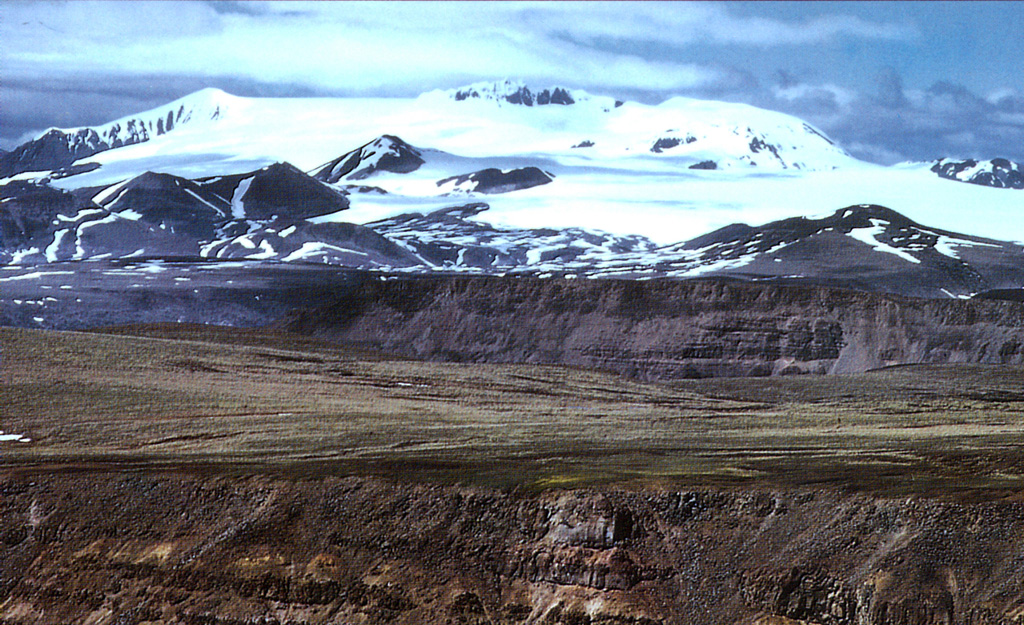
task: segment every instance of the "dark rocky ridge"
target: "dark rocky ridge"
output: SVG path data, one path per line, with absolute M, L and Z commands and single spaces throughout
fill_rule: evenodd
M 939 298 L 970 295 L 992 289 L 1018 287 L 1024 280 L 1024 247 L 1018 244 L 959 234 L 921 225 L 890 209 L 875 205 L 857 205 L 838 210 L 830 216 L 819 219 L 790 218 L 755 227 L 744 224 L 734 224 L 683 243 L 661 248 L 666 258 L 690 250 L 700 253 L 696 260 L 703 265 L 722 265 L 714 273 L 746 279 L 773 278 L 913 296 Z M 658 267 L 670 271 L 671 262 Z
M 366 226 L 409 249 L 436 269 L 469 268 L 485 272 L 497 272 L 520 269 L 531 264 L 547 263 L 571 270 L 575 262 L 583 266 L 596 262 L 587 256 L 598 249 L 609 254 L 636 254 L 656 248 L 652 242 L 637 236 L 618 236 L 576 228 L 556 229 L 509 229 L 496 227 L 473 218 L 489 209 L 485 203 L 472 203 L 462 206 L 442 209 L 425 214 L 409 213 L 370 223 Z
M 348 194 L 316 180 L 287 163 L 278 163 L 249 173 L 191 180 L 167 174 L 148 172 L 119 184 L 104 188 L 84 188 L 70 193 L 34 183 L 14 182 L 0 187 L 0 260 L 16 259 L 18 264 L 106 258 L 189 257 L 198 262 L 207 257 L 222 258 L 290 259 L 355 267 L 368 266 L 406 267 L 423 261 L 370 228 L 343 222 L 314 223 L 309 218 L 348 209 Z
M 404 484 L 372 479 L 236 477 L 86 473 L 47 474 L 10 472 L 0 475 L 0 618 L 4 624 L 127 623 L 235 625 L 245 623 L 415 623 L 512 625 L 517 623 L 650 625 L 731 623 L 861 625 L 1019 624 L 1023 603 L 1024 511 L 1020 502 L 965 504 L 793 490 L 728 491 L 723 489 L 566 491 L 533 495 L 480 488 Z
M 428 360 L 555 363 L 599 368 L 647 379 L 811 373 L 845 373 L 898 364 L 962 362 L 995 363 L 1024 363 L 1024 307 L 1012 302 L 924 300 L 825 288 L 706 280 L 680 281 L 664 280 L 638 281 L 475 277 L 438 277 L 392 281 L 364 280 L 321 308 L 294 312 L 280 324 L 288 330 Z
M 277 216 L 287 216 L 294 219 L 303 219 L 335 212 L 349 208 L 349 201 L 346 195 L 314 179 L 289 163 L 277 163 L 254 172 L 197 180 L 202 186 L 222 198 L 230 200 L 242 181 L 250 180 L 247 188 L 240 198 L 244 206 L 246 219 L 267 219 Z
M 26 246 L 49 233 L 58 215 L 72 213 L 77 204 L 76 200 L 72 194 L 46 186 L 37 185 L 22 181 L 14 181 L 0 187 L 0 197 L 4 200 L 0 205 L 0 249 L 4 248 L 15 249 Z
M 22 172 L 55 170 L 67 167 L 79 159 L 88 157 L 111 148 L 110 143 L 102 139 L 94 129 L 83 129 L 74 133 L 66 133 L 56 129 L 52 129 L 38 138 L 27 142 L 0 156 L 0 178 L 12 176 Z

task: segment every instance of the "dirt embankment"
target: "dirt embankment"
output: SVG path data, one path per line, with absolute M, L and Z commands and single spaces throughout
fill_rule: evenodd
M 642 281 L 540 279 L 525 277 L 435 277 L 391 280 L 367 279 L 318 308 L 296 311 L 279 325 L 287 329 L 424 359 L 478 362 L 539 362 L 597 367 L 645 379 L 858 372 L 883 366 L 914 363 L 1024 363 L 1024 306 L 1010 302 L 915 299 L 817 287 L 714 281 Z
M 1024 505 L 1012 502 L 963 504 L 802 491 L 643 490 L 555 491 L 538 494 L 449 486 L 410 485 L 364 478 L 279 479 L 109 474 L 9 475 L 0 476 L 0 623 L 176 623 L 199 624 L 278 623 L 563 623 L 812 623 L 920 625 L 939 623 L 1019 623 L 1024 621 Z

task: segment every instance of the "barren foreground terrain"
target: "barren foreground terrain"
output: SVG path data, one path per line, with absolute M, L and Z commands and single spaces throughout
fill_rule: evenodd
M 702 380 L 647 384 L 606 373 L 560 366 L 419 362 L 282 333 L 181 325 L 123 327 L 95 334 L 0 328 L 3 363 L 0 429 L 31 440 L 0 440 L 0 623 L 788 623 L 1024 623 L 1024 367 L 927 364 L 852 375 Z

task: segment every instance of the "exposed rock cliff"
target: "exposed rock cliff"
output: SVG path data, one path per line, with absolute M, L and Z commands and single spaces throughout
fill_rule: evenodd
M 317 309 L 296 312 L 281 324 L 290 330 L 373 347 L 418 358 L 478 362 L 542 362 L 597 367 L 648 379 L 812 373 L 845 373 L 898 364 L 962 362 L 1024 363 L 1024 306 L 1013 302 L 944 300 L 923 300 L 834 289 L 717 281 L 636 281 L 474 277 L 444 277 L 401 280 L 367 279 L 337 295 L 337 300 Z
M 282 479 L 81 474 L 52 476 L 0 475 L 0 623 L 179 623 L 220 625 L 249 623 L 646 624 L 795 623 L 895 625 L 1020 623 L 1023 610 L 1024 508 L 1020 503 L 961 504 L 794 491 L 651 490 L 569 491 L 533 495 L 472 488 L 404 485 L 368 479 Z

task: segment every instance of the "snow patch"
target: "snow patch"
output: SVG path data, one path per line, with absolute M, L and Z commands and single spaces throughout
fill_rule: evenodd
M 273 258 L 277 253 L 266 239 L 260 241 L 259 247 L 261 251 L 246 256 L 246 258 L 253 259 L 266 259 Z
M 319 242 L 306 242 L 300 248 L 283 259 L 284 262 L 288 262 L 322 254 L 332 251 L 348 254 L 366 256 L 370 256 L 366 253 Z
M 233 218 L 241 220 L 245 218 L 245 213 L 243 199 L 242 199 L 247 192 L 254 178 L 254 176 L 241 180 L 235 189 L 231 201 L 231 210 Z
M 69 231 L 68 229 L 55 231 L 53 242 L 49 245 L 47 247 L 44 252 L 47 262 L 57 262 L 58 258 L 57 253 L 63 238 Z
M 124 219 L 133 221 L 137 221 L 142 218 L 142 215 L 136 211 L 132 209 L 127 209 L 116 213 L 117 216 Z
M 3 430 L 0 430 L 0 442 L 19 442 L 26 443 L 31 442 L 31 439 L 23 435 L 15 434 L 5 434 Z
M 108 187 L 92 197 L 92 201 L 97 204 L 103 204 L 105 200 L 111 197 L 125 186 L 130 180 L 123 180 L 123 181 Z
M 21 263 L 25 258 L 39 253 L 39 249 L 37 247 L 33 247 L 23 250 L 17 250 L 12 253 L 10 264 L 15 265 L 21 264 Z
M 871 219 L 872 228 L 862 228 L 851 230 L 847 235 L 872 247 L 877 251 L 895 255 L 909 262 L 916 264 L 920 264 L 920 260 L 903 250 L 893 247 L 878 240 L 877 236 L 885 231 L 885 221 L 877 219 Z
M 212 209 L 218 213 L 223 215 L 223 211 L 212 204 L 197 194 L 193 191 L 189 189 L 184 189 L 186 193 L 198 200 L 203 204 Z M 234 205 L 232 202 L 232 209 L 234 212 Z M 240 199 L 239 201 L 240 205 L 241 203 Z M 243 212 L 243 218 L 244 216 L 244 210 Z

